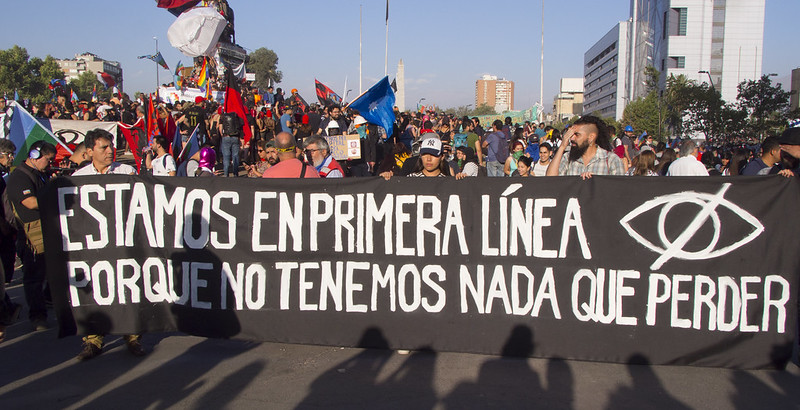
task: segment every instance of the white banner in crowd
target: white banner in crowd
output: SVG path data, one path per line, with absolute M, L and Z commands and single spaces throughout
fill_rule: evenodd
M 206 93 L 198 88 L 191 88 L 177 89 L 173 87 L 163 87 L 163 86 L 158 89 L 159 98 L 164 101 L 169 103 L 174 104 L 178 101 L 185 101 L 194 102 L 196 97 L 205 97 Z M 220 91 L 211 91 L 211 99 L 221 103 L 224 97 L 224 92 Z
M 102 129 L 107 131 L 116 136 L 117 134 L 117 122 L 84 121 L 78 120 L 38 119 L 46 127 L 49 123 L 49 127 L 55 137 L 63 137 L 65 144 L 79 144 L 83 141 L 87 132 L 94 129 Z

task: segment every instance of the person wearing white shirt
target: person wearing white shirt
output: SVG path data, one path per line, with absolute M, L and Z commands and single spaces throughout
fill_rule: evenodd
M 153 142 L 150 150 L 147 151 L 145 164 L 148 170 L 152 170 L 152 174 L 155 176 L 176 176 L 176 166 L 174 158 L 168 154 L 167 149 L 168 143 L 166 138 L 160 135 L 153 138 Z M 155 152 L 156 157 L 152 158 Z
M 118 163 L 113 161 L 114 148 L 112 144 L 113 136 L 107 130 L 95 129 L 87 132 L 84 142 L 92 162 L 74 172 L 71 176 L 83 176 L 117 174 L 123 174 L 136 175 L 136 169 L 129 165 Z M 83 347 L 76 359 L 83 361 L 88 360 L 101 354 L 104 343 L 104 334 L 94 334 L 83 337 Z M 129 352 L 133 355 L 139 357 L 146 354 L 141 343 L 141 335 L 125 335 L 124 338 Z
M 705 166 L 696 158 L 698 151 L 697 144 L 691 140 L 686 140 L 681 145 L 679 154 L 681 154 L 679 158 L 672 162 L 667 172 L 667 176 L 709 176 L 708 172 Z

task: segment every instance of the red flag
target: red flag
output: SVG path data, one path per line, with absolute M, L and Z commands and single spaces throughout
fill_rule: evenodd
M 240 94 L 236 89 L 228 85 L 226 90 L 224 111 L 225 113 L 234 112 L 241 118 L 244 125 L 243 127 L 244 139 L 245 143 L 248 143 L 252 136 L 249 123 L 247 119 L 246 111 Z
M 177 127 L 175 122 L 171 115 L 167 115 L 166 121 L 159 118 L 157 119 L 158 130 L 161 135 L 168 138 L 175 135 L 176 129 Z
M 159 135 L 158 118 L 157 112 L 156 112 L 152 97 L 152 93 L 149 96 L 148 110 L 147 125 L 147 145 L 150 145 L 154 136 Z
M 199 0 L 157 0 L 157 8 L 174 8 L 183 6 L 192 3 L 191 6 L 199 2 Z
M 125 138 L 137 164 L 137 170 L 141 172 L 141 149 L 138 143 L 145 133 L 145 122 L 143 118 L 141 118 L 133 125 L 128 125 L 118 121 L 119 128 Z

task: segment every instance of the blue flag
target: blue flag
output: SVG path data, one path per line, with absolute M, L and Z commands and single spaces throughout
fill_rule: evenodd
M 393 129 L 393 124 L 396 118 L 393 109 L 395 101 L 395 96 L 388 79 L 388 75 L 364 93 L 349 104 L 349 107 L 359 111 L 360 115 L 365 118 L 368 122 L 382 126 L 386 130 L 387 136 L 391 136 Z

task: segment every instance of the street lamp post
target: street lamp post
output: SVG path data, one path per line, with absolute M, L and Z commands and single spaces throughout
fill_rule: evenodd
M 703 74 L 703 73 L 707 74 L 707 75 L 709 79 L 709 83 L 712 89 L 716 91 L 712 78 L 709 71 L 703 70 L 698 71 L 698 73 Z
M 156 93 L 158 93 L 158 88 L 160 83 L 159 78 L 159 73 L 158 71 L 159 67 L 158 63 L 155 64 L 156 72 Z M 157 37 L 154 36 L 153 38 L 155 42 L 156 55 L 158 55 L 158 41 Z

